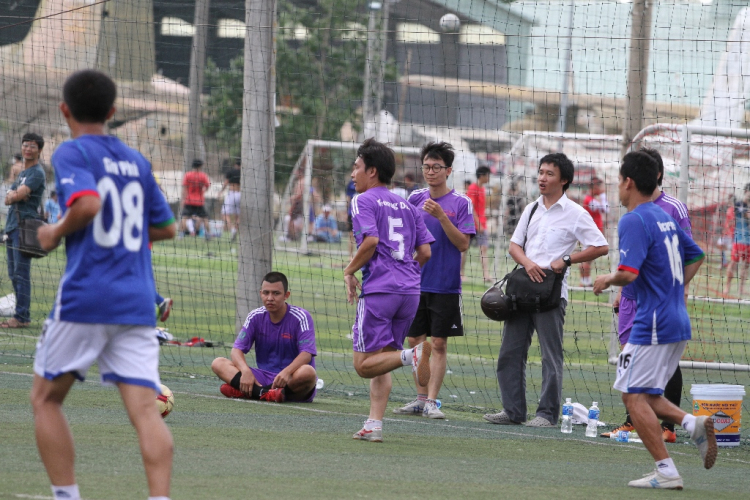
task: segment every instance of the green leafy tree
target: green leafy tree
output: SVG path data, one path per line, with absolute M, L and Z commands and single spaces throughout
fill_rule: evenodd
M 359 0 L 319 0 L 315 6 L 300 6 L 288 0 L 280 0 L 278 8 L 278 24 L 276 72 L 277 102 L 283 112 L 277 113 L 281 123 L 276 129 L 276 147 L 275 151 L 276 181 L 279 185 L 285 182 L 308 139 L 339 140 L 342 126 L 348 121 L 356 125 L 361 121 L 358 112 L 361 105 L 365 62 L 367 14 Z M 239 156 L 241 139 L 243 62 L 241 57 L 231 62 L 229 70 L 221 70 L 211 63 L 207 65 L 206 84 L 211 89 L 203 129 L 206 136 L 211 137 L 232 156 Z

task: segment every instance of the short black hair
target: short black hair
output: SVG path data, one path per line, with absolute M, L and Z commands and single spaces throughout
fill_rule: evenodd
M 357 156 L 361 158 L 365 165 L 366 169 L 375 168 L 378 174 L 379 181 L 384 184 L 390 184 L 392 178 L 395 173 L 395 156 L 392 150 L 386 145 L 377 141 L 373 138 L 369 138 L 362 143 L 357 151 Z
M 23 135 L 21 142 L 22 144 L 26 142 L 35 142 L 40 150 L 42 150 L 44 146 L 45 142 L 42 136 L 38 134 L 29 132 Z
M 750 183 L 747 183 L 744 187 L 744 192 L 746 192 L 750 191 Z
M 199 159 L 194 159 L 192 163 L 192 168 L 201 168 L 204 164 L 203 160 Z
M 404 174 L 404 180 L 408 179 L 414 182 L 415 181 L 416 181 L 416 175 L 410 172 L 408 172 Z
M 15 153 L 13 156 L 14 160 L 17 161 L 21 161 L 23 158 L 21 154 L 19 153 Z
M 663 160 L 660 154 L 657 150 L 650 148 L 644 148 L 640 150 L 640 151 L 645 153 L 652 157 L 657 163 L 659 175 L 657 183 L 658 183 L 658 187 L 662 185 L 664 174 L 664 165 Z
M 279 272 L 272 271 L 272 272 L 267 273 L 264 277 L 262 281 L 270 283 L 276 283 L 281 282 L 283 286 L 283 289 L 285 293 L 288 291 L 288 282 L 287 278 L 283 273 Z
M 452 144 L 445 142 L 429 142 L 421 149 L 420 156 L 422 162 L 429 158 L 442 160 L 445 164 L 446 167 L 451 167 L 455 157 L 455 153 Z
M 237 158 L 234 163 L 234 165 L 237 165 L 241 167 L 241 165 L 242 163 L 240 158 Z
M 656 188 L 659 169 L 657 161 L 649 154 L 641 151 L 627 153 L 622 160 L 619 172 L 623 180 L 629 178 L 633 180 L 638 191 L 642 194 L 647 196 L 651 195 Z
M 108 114 L 112 108 L 117 94 L 117 87 L 113 80 L 103 72 L 90 69 L 75 72 L 66 79 L 63 88 L 63 99 L 75 120 L 82 123 L 105 123 Z
M 478 178 L 485 175 L 489 175 L 491 173 L 491 169 L 489 167 L 482 165 L 477 168 L 475 174 L 476 172 L 476 177 Z
M 572 161 L 563 153 L 552 153 L 544 156 L 539 162 L 539 168 L 543 164 L 547 163 L 557 166 L 560 172 L 561 180 L 567 180 L 568 182 L 563 185 L 563 192 L 567 191 L 574 179 L 575 171 Z
M 57 194 L 57 192 L 55 190 L 51 190 L 50 193 L 50 197 L 58 195 Z

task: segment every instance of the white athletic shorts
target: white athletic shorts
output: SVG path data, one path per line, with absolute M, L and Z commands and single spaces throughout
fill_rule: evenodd
M 641 393 L 657 395 L 663 395 L 665 386 L 676 370 L 687 343 L 687 341 L 657 345 L 637 345 L 626 343 L 619 357 L 617 367 L 617 375 L 614 388 L 624 393 Z
M 226 196 L 223 203 L 221 213 L 224 215 L 240 215 L 240 191 L 229 191 Z
M 119 382 L 148 387 L 158 391 L 160 382 L 158 367 L 159 363 L 159 346 L 154 327 L 132 325 L 88 324 L 47 319 L 36 347 L 34 370 L 36 374 L 50 380 L 67 373 L 71 373 L 78 379 L 83 381 L 88 370 L 94 362 L 98 363 L 102 385 L 113 385 Z

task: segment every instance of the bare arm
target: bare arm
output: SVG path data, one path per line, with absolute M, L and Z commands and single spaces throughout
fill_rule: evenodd
M 440 223 L 448 238 L 451 242 L 460 252 L 464 252 L 469 248 L 470 236 L 461 232 L 450 220 L 440 205 L 432 199 L 428 199 L 424 204 L 423 210 L 436 218 Z M 476 228 L 477 217 L 474 213 L 475 223 Z
M 14 190 L 8 191 L 6 195 L 5 201 L 5 205 L 9 205 L 23 201 L 27 200 L 30 196 L 31 190 L 27 185 L 23 185 Z
M 367 236 L 363 240 L 356 253 L 344 271 L 344 278 L 347 294 L 347 303 L 353 304 L 356 297 L 356 290 L 361 288 L 359 281 L 354 274 L 358 271 L 371 259 L 375 252 L 377 245 L 379 242 L 379 238 L 375 236 Z
M 82 196 L 74 201 L 62 219 L 56 223 L 40 227 L 38 231 L 38 236 L 40 244 L 44 250 L 48 251 L 52 250 L 58 246 L 63 237 L 80 230 L 84 228 L 93 221 L 101 206 L 101 200 L 96 196 Z
M 588 247 L 579 252 L 570 255 L 572 265 L 573 264 L 592 261 L 599 257 L 606 255 L 609 250 L 608 245 L 601 246 L 594 246 Z M 559 273 L 564 272 L 566 267 L 561 258 L 552 262 L 550 267 L 554 272 Z
M 149 240 L 152 242 L 160 241 L 169 239 L 173 239 L 176 235 L 176 224 L 174 222 L 167 226 L 156 228 L 158 227 L 149 226 Z
M 594 293 L 598 295 L 611 286 L 625 286 L 631 283 L 637 279 L 638 275 L 629 271 L 618 270 L 614 273 L 597 276 L 593 288 Z
M 420 267 L 423 267 L 431 257 L 431 248 L 430 244 L 425 243 L 417 247 L 415 253 L 414 259 L 419 263 Z
M 312 359 L 312 355 L 308 352 L 301 351 L 291 363 L 280 372 L 277 375 L 274 379 L 272 387 L 275 388 L 287 386 L 293 375 L 300 367 L 310 363 Z
M 699 260 L 688 265 L 684 267 L 684 285 L 686 289 L 688 285 L 695 275 L 701 266 L 705 259 L 705 254 Z M 687 295 L 687 289 L 686 292 Z

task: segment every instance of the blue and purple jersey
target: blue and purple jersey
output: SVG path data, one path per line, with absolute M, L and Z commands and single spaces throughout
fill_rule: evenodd
M 417 208 L 421 210 L 425 225 L 435 239 L 431 247 L 431 258 L 421 270 L 421 291 L 426 292 L 444 294 L 452 294 L 461 293 L 461 253 L 456 246 L 452 243 L 443 229 L 438 219 L 423 210 L 424 204 L 431 196 L 428 188 L 416 190 L 409 196 L 408 201 Z M 462 234 L 475 235 L 476 231 L 474 222 L 472 201 L 467 197 L 452 190 L 445 195 L 433 200 L 441 206 L 451 222 Z
M 431 243 L 435 240 L 426 227 L 420 210 L 399 196 L 392 193 L 384 187 L 375 187 L 355 196 L 351 203 L 353 232 L 357 246 L 361 245 L 365 237 L 373 236 L 379 239 L 374 255 L 362 269 L 362 295 L 377 293 L 390 293 L 400 295 L 420 295 L 420 266 L 413 256 L 415 250 L 418 246 Z
M 680 228 L 692 239 L 692 229 L 687 206 L 679 200 L 669 195 L 668 196 L 663 190 L 654 203 L 668 214 L 674 218 Z M 635 293 L 633 289 L 633 283 L 622 288 L 622 296 L 635 300 Z
M 653 345 L 680 342 L 691 338 L 690 322 L 684 300 L 684 267 L 699 260 L 705 255 L 701 249 L 684 230 L 679 228 L 675 219 L 651 202 L 640 205 L 622 217 L 618 225 L 620 261 L 618 269 L 638 274 L 637 279 L 631 284 L 635 293 L 637 308 L 628 343 L 639 345 Z
M 312 318 L 308 311 L 287 303 L 287 312 L 279 323 L 272 323 L 269 312 L 263 306 L 250 312 L 247 317 L 233 347 L 247 354 L 254 345 L 257 367 L 270 372 L 278 373 L 291 364 L 294 359 L 302 352 L 307 352 L 312 355 L 311 366 L 315 367 L 316 348 L 314 326 Z
M 151 164 L 138 152 L 112 136 L 85 135 L 60 145 L 52 156 L 58 199 L 63 215 L 79 197 L 94 196 L 101 199 L 101 208 L 91 224 L 65 237 L 67 264 L 59 285 L 56 300 L 49 318 L 57 320 L 74 322 L 155 326 L 154 301 L 155 291 L 149 244 L 149 227 L 164 227 L 174 223 L 174 216 L 151 171 Z

